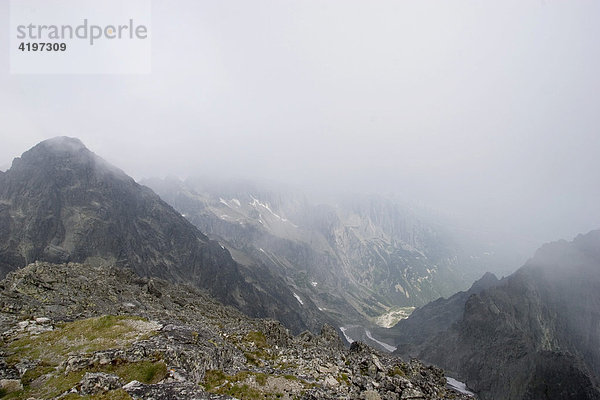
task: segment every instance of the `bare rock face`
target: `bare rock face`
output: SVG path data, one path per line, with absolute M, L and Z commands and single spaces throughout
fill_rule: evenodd
M 37 261 L 60 263 L 71 262 L 85 262 L 92 265 L 114 265 L 132 269 L 141 276 L 162 278 L 175 282 L 186 282 L 207 290 L 222 302 L 236 307 L 249 315 L 257 317 L 275 317 L 295 332 L 310 329 L 316 332 L 327 319 L 312 302 L 298 303 L 285 281 L 274 276 L 263 264 L 248 269 L 236 263 L 225 248 L 207 237 L 148 188 L 140 185 L 122 171 L 108 163 L 87 149 L 78 139 L 59 137 L 42 142 L 14 160 L 11 168 L 0 176 L 0 278 L 15 269 Z
M 67 396 L 102 394 L 105 398 L 162 399 L 331 399 L 340 398 L 363 399 L 464 399 L 468 398 L 448 388 L 443 371 L 415 360 L 405 361 L 379 352 L 359 341 L 346 348 L 333 327 L 325 325 L 319 335 L 306 331 L 294 337 L 279 321 L 252 319 L 233 308 L 221 305 L 207 294 L 192 286 L 173 284 L 157 278 L 144 278 L 121 268 L 70 263 L 58 265 L 39 262 L 10 273 L 0 284 L 0 313 L 2 341 L 0 345 L 0 376 L 18 386 L 22 398 L 61 398 Z M 52 328 L 43 331 L 26 329 L 35 325 Z
M 431 339 L 440 333 L 445 331 L 450 328 L 453 324 L 461 319 L 465 305 L 470 296 L 479 293 L 484 290 L 498 285 L 500 281 L 493 274 L 488 272 L 484 276 L 474 283 L 470 289 L 466 291 L 459 292 L 448 298 L 440 298 L 424 306 L 417 309 L 406 319 L 400 321 L 393 327 L 388 330 L 380 331 L 381 336 L 389 337 L 389 340 L 394 342 L 399 349 L 399 353 L 404 354 L 410 354 L 413 348 Z
M 399 348 L 398 354 L 405 356 L 410 354 L 442 367 L 465 382 L 484 399 L 532 399 L 536 398 L 555 399 L 600 399 L 599 379 L 600 375 L 600 230 L 576 237 L 572 242 L 560 241 L 543 246 L 521 269 L 492 287 L 470 295 L 464 303 L 464 310 L 455 323 L 438 333 L 412 345 Z

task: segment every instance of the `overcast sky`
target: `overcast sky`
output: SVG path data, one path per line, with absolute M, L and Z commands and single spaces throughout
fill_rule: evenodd
M 225 177 L 240 176 L 272 179 L 297 184 L 401 194 L 408 200 L 422 202 L 501 229 L 545 240 L 571 236 L 600 226 L 600 1 L 423 1 L 278 0 L 270 1 L 164 1 L 152 2 L 152 73 L 148 75 L 9 75 L 8 70 L 7 28 L 0 31 L 0 167 L 42 139 L 60 135 L 79 137 L 92 150 L 138 179 L 171 174 L 183 177 L 199 173 Z M 8 24 L 8 1 L 0 1 L 1 26 Z

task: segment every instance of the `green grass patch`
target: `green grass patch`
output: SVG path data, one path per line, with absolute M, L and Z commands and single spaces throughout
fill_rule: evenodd
M 154 384 L 164 379 L 167 374 L 167 365 L 162 361 L 157 361 L 153 362 L 149 361 L 140 361 L 142 362 L 126 363 L 113 366 L 113 365 L 101 367 L 95 370 L 98 372 L 104 372 L 116 375 L 118 376 L 126 383 L 136 380 L 148 384 Z
M 223 372 L 219 370 L 209 370 L 205 372 L 204 382 L 204 386 L 207 391 L 212 393 L 232 396 L 242 400 L 273 399 L 278 399 L 283 397 L 283 393 L 276 393 L 264 391 L 257 387 L 250 385 L 252 376 L 258 385 L 263 386 L 267 383 L 268 375 L 264 374 L 247 371 L 240 372 L 233 376 L 227 375 Z
M 142 318 L 127 316 L 101 316 L 57 325 L 54 330 L 37 335 L 31 335 L 16 340 L 8 344 L 7 348 L 11 354 L 8 358 L 8 362 L 13 364 L 22 358 L 38 359 L 49 365 L 58 365 L 70 352 L 91 352 L 123 347 L 136 340 L 144 339 L 150 336 L 147 332 L 142 334 L 133 327 L 131 322 L 137 320 L 143 320 Z
M 262 373 L 257 373 L 255 377 L 257 383 L 262 386 L 265 386 L 267 379 L 267 375 Z
M 45 399 L 50 399 L 58 396 L 74 387 L 82 378 L 85 372 L 83 370 L 66 375 L 59 373 L 51 376 L 41 382 L 34 381 L 24 387 L 23 397 L 14 397 L 17 398 L 29 398 L 29 397 Z
M 347 373 L 340 373 L 336 378 L 336 379 L 340 384 L 344 384 L 348 386 L 350 386 L 350 381 Z
M 246 384 L 241 385 L 235 385 L 230 388 L 225 394 L 232 396 L 241 400 L 277 399 L 283 398 L 283 393 L 271 393 L 263 392 L 254 388 L 253 388 Z
M 392 369 L 388 371 L 388 376 L 395 376 L 406 377 L 408 372 L 408 368 L 404 365 L 399 365 L 401 366 L 395 365 Z
M 0 389 L 0 396 L 3 400 L 22 399 L 27 399 L 28 397 L 29 396 L 25 396 L 25 394 L 24 390 L 21 390 L 13 392 L 7 393 L 4 389 Z
M 257 349 L 243 351 L 246 359 L 249 364 L 261 367 L 265 366 L 264 360 L 274 360 L 275 357 L 270 353 L 270 346 L 268 343 L 267 339 L 263 333 L 259 331 L 251 331 L 242 338 L 242 350 L 247 349 L 249 344 Z
M 21 378 L 21 383 L 25 386 L 29 385 L 37 379 L 44 375 L 48 374 L 56 370 L 56 368 L 52 366 L 46 365 L 43 363 L 34 368 L 30 369 L 25 372 Z
M 35 398 L 40 399 L 49 399 L 59 396 L 77 385 L 86 372 L 105 372 L 117 375 L 126 383 L 135 380 L 148 384 L 160 382 L 167 374 L 166 364 L 157 357 L 153 360 L 132 363 L 120 362 L 114 365 L 98 366 L 66 374 L 57 367 L 72 353 L 90 353 L 117 348 L 125 348 L 135 341 L 145 339 L 154 334 L 151 326 L 144 326 L 146 320 L 132 316 L 104 316 L 57 324 L 54 330 L 35 335 L 24 336 L 3 346 L 8 356 L 6 360 L 10 366 L 24 359 L 38 360 L 38 366 L 25 372 L 21 379 L 23 390 L 2 395 L 2 400 Z M 82 397 L 77 395 L 73 398 L 80 398 L 101 400 L 106 399 L 131 399 L 125 391 L 112 391 L 106 395 Z
M 262 332 L 258 331 L 251 331 L 243 338 L 247 342 L 253 342 L 257 348 L 262 349 L 266 349 L 270 347 L 265 336 Z
M 148 384 L 158 383 L 168 374 L 166 364 L 162 361 L 143 361 L 139 362 L 105 366 L 73 372 L 66 375 L 62 372 L 53 367 L 39 366 L 26 372 L 21 380 L 24 386 L 22 391 L 8 394 L 1 399 L 25 399 L 29 398 L 50 399 L 60 395 L 78 384 L 86 372 L 105 372 L 119 376 L 126 383 L 135 380 Z M 88 399 L 92 400 L 117 399 L 131 399 L 125 391 L 111 391 L 103 395 L 81 396 L 72 393 L 65 399 Z M 46 377 L 50 372 L 55 372 Z
M 260 358 L 261 353 L 257 352 L 245 352 L 244 355 L 248 364 L 257 366 L 262 367 L 265 365 L 263 361 Z

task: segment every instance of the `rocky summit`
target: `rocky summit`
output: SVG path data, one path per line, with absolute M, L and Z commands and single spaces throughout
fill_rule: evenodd
M 39 261 L 10 273 L 0 284 L 0 395 L 7 399 L 285 399 L 459 399 L 468 397 L 447 387 L 443 371 L 415 360 L 405 361 L 379 352 L 358 341 L 346 348 L 335 329 L 326 324 L 318 335 L 307 331 L 295 336 L 278 321 L 250 318 L 231 307 L 222 305 L 205 292 L 193 286 L 173 284 L 161 279 L 141 277 L 128 269 L 72 263 L 57 265 Z

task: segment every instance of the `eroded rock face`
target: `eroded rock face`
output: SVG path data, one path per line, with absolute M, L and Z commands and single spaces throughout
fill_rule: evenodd
M 37 263 L 11 273 L 0 284 L 0 314 L 4 329 L 1 355 L 6 378 L 22 384 L 25 397 L 56 397 L 69 392 L 83 394 L 104 393 L 116 398 L 157 399 L 299 398 L 312 399 L 350 398 L 355 399 L 392 399 L 421 398 L 425 399 L 466 398 L 446 388 L 444 373 L 439 368 L 425 366 L 417 360 L 407 362 L 378 352 L 363 343 L 356 342 L 346 349 L 334 328 L 326 325 L 318 336 L 308 331 L 294 337 L 280 322 L 249 318 L 233 308 L 222 306 L 205 293 L 191 286 L 174 285 L 159 279 L 141 278 L 124 269 L 73 264 L 58 265 Z M 35 325 L 50 327 L 44 331 L 26 329 Z

